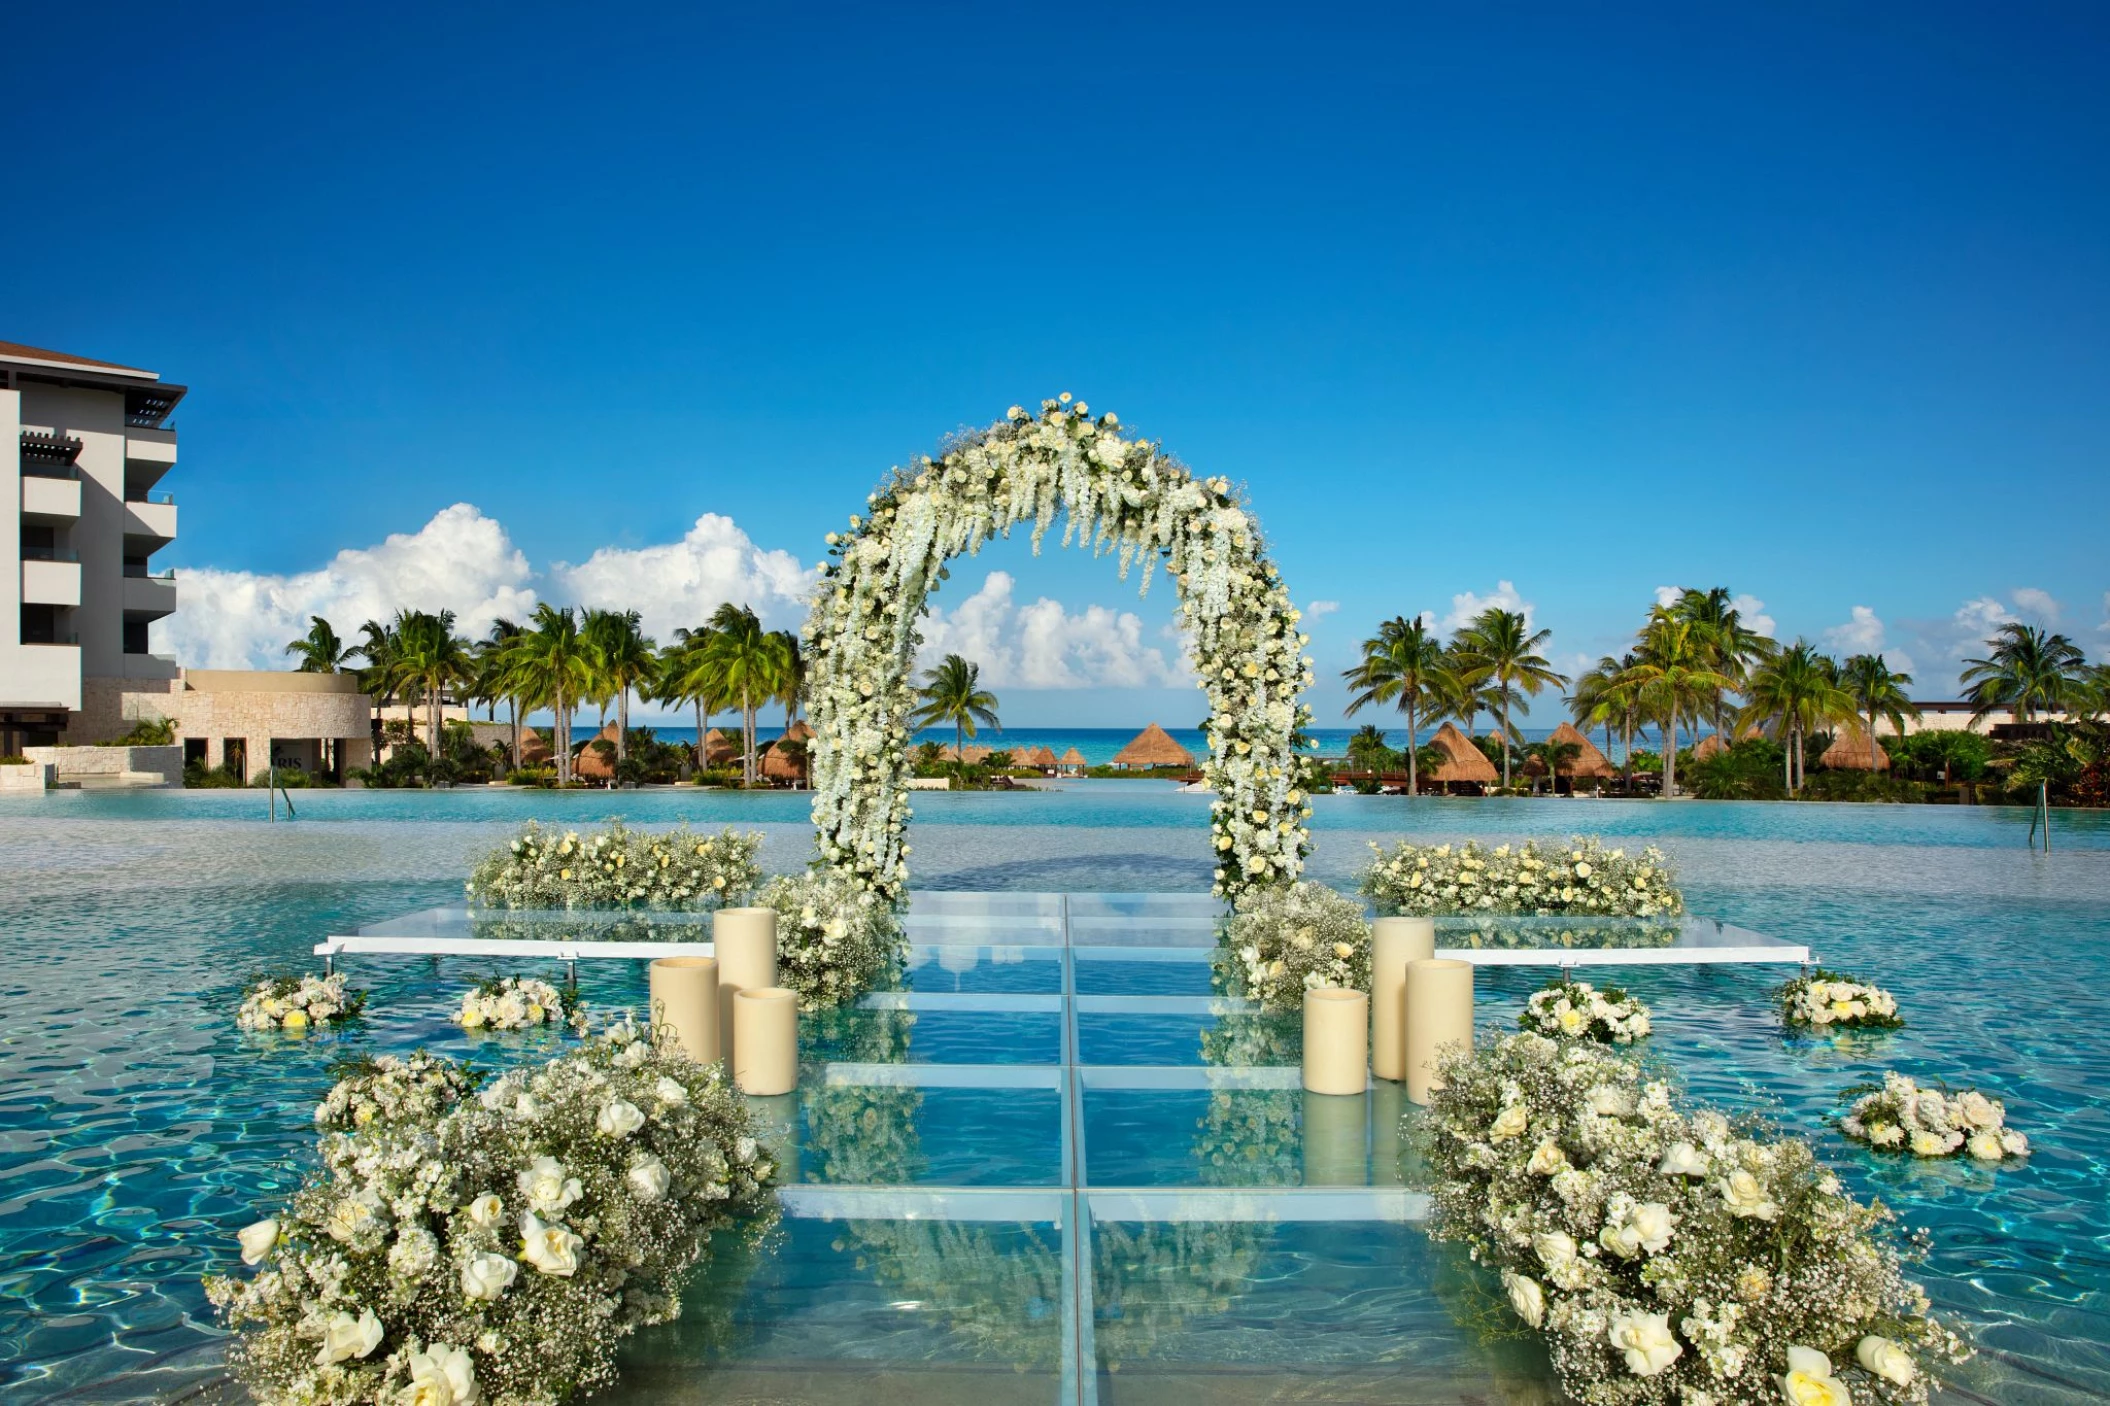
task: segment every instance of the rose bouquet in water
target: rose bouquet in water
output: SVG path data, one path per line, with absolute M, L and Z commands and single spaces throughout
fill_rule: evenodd
M 1518 1022 L 1521 1029 L 1552 1038 L 1579 1039 L 1625 1045 L 1650 1035 L 1652 1018 L 1646 1005 L 1617 986 L 1609 986 L 1600 991 L 1589 983 L 1557 980 L 1530 996 Z
M 553 1403 L 612 1383 L 616 1342 L 639 1327 L 677 1316 L 683 1279 L 715 1228 L 743 1219 L 756 1225 L 771 1207 L 772 1164 L 757 1147 L 745 1108 L 720 1076 L 625 1020 L 563 1057 L 501 1076 L 472 1093 L 473 1075 L 433 1056 L 377 1061 L 339 1082 L 319 1111 L 322 1163 L 278 1214 L 241 1232 L 242 1258 L 254 1275 L 208 1278 L 206 1291 L 234 1333 L 229 1366 L 265 1402 Z
M 543 979 L 513 976 L 487 979 L 465 994 L 456 1021 L 466 1029 L 504 1031 L 526 1029 L 545 1024 L 561 1024 L 583 1018 L 577 1014 L 577 993 L 570 987 L 561 988 Z
M 1935 1363 L 1960 1361 L 1969 1351 L 1903 1271 L 1907 1249 L 1891 1232 L 1891 1212 L 1853 1200 L 1803 1141 L 1743 1132 L 1717 1112 L 1686 1110 L 1636 1058 L 1598 1044 L 1518 1034 L 1477 1055 L 1457 1052 L 1446 1060 L 1425 1133 L 1436 1184 L 1432 1232 L 1468 1245 L 1475 1260 L 1499 1272 L 1517 1316 L 1543 1335 L 1564 1391 L 1587 1406 L 1713 1406 L 1774 1401 L 1841 1406 L 1926 1402 Z
M 1995 1162 L 2028 1155 L 2030 1143 L 2022 1132 L 2006 1126 L 2005 1105 L 1973 1089 L 1954 1094 L 1942 1088 L 1922 1086 L 1903 1074 L 1888 1072 L 1880 1086 L 1863 1086 L 1848 1090 L 1841 1098 L 1853 1100 L 1839 1127 L 1847 1137 L 1880 1150 L 1906 1152 L 1918 1157 L 1937 1158 L 1966 1153 L 1978 1161 Z
M 249 986 L 235 1020 L 241 1029 L 298 1031 L 360 1016 L 367 1002 L 367 992 L 349 990 L 343 973 L 319 977 L 311 975 L 262 977 Z
M 1904 1027 L 1895 999 L 1887 991 L 1849 976 L 1820 968 L 1786 983 L 1778 993 L 1783 1019 L 1790 1029 L 1822 1033 L 1852 1029 L 1894 1029 Z

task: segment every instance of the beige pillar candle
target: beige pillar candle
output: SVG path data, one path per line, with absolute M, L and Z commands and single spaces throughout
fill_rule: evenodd
M 1367 1140 L 1369 1095 L 1341 1095 L 1307 1092 L 1302 1095 L 1301 1149 L 1304 1186 L 1365 1186 L 1370 1183 Z
M 716 1063 L 720 1057 L 720 1005 L 718 964 L 715 958 L 683 956 L 654 959 L 649 965 L 650 1016 L 654 1024 L 672 1027 L 689 1058 L 701 1064 Z
M 739 990 L 734 995 L 733 1075 L 736 1086 L 745 1094 L 767 1097 L 790 1093 L 796 1087 L 798 1068 L 797 1033 L 797 995 L 780 987 L 758 987 Z
M 732 998 L 741 989 L 775 987 L 777 980 L 776 943 L 778 914 L 768 906 L 721 909 L 713 918 L 712 927 L 720 993 L 720 1049 L 730 1068 L 738 1046 Z
M 1341 988 L 1316 988 L 1305 991 L 1303 1007 L 1302 1087 L 1310 1092 L 1337 1095 L 1360 1094 L 1367 1088 L 1368 998 L 1363 992 Z
M 1407 1094 L 1412 1103 L 1427 1104 L 1431 1089 L 1441 1086 L 1435 1075 L 1436 1058 L 1446 1047 L 1460 1045 L 1469 1050 L 1472 1045 L 1473 1001 L 1473 968 L 1469 962 L 1451 959 L 1422 959 L 1408 964 L 1405 985 L 1405 1046 Z
M 1375 920 L 1372 931 L 1372 1072 L 1380 1079 L 1397 1081 L 1405 1079 L 1404 1006 L 1405 969 L 1410 961 L 1433 958 L 1435 931 L 1433 919 L 1422 917 L 1386 917 Z

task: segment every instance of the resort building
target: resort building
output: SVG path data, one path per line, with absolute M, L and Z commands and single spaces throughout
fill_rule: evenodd
M 186 391 L 151 371 L 0 341 L 0 605 L 0 755 L 29 746 L 98 741 L 126 731 L 121 696 L 136 685 L 167 687 L 178 677 L 175 660 L 148 652 L 148 626 L 176 608 L 177 588 L 169 572 L 155 570 L 151 558 L 177 536 L 177 507 L 159 483 L 176 461 L 176 434 L 165 422 Z

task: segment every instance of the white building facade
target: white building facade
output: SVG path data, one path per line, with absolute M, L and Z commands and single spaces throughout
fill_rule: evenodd
M 18 752 L 25 746 L 89 743 L 120 735 L 130 726 L 122 697 L 129 691 L 168 692 L 178 678 L 176 662 L 148 652 L 148 624 L 174 611 L 178 592 L 172 574 L 155 568 L 152 557 L 176 537 L 177 512 L 172 496 L 158 486 L 176 459 L 176 435 L 165 422 L 186 391 L 151 371 L 0 341 L 0 753 Z

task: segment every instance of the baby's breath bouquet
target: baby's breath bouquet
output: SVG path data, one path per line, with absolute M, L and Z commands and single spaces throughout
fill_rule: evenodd
M 1632 856 L 1624 848 L 1608 848 L 1596 837 L 1575 837 L 1567 841 L 1535 841 L 1486 847 L 1477 841 L 1429 846 L 1403 842 L 1388 851 L 1373 842 L 1375 861 L 1363 874 L 1362 889 L 1381 913 L 1420 916 L 1455 914 L 1585 915 L 1650 918 L 1683 914 L 1684 904 L 1668 859 L 1653 845 Z
M 1881 1150 L 1908 1152 L 1917 1157 L 1940 1158 L 1967 1152 L 1974 1159 L 1990 1163 L 2029 1154 L 2027 1136 L 2005 1125 L 2005 1105 L 1973 1089 L 1954 1094 L 1944 1088 L 1920 1085 L 1908 1076 L 1888 1071 L 1881 1085 L 1850 1088 L 1841 1098 L 1853 1100 L 1839 1127 L 1849 1138 Z
M 613 820 L 606 829 L 582 837 L 577 831 L 550 832 L 531 821 L 519 835 L 477 863 L 465 888 L 472 904 L 496 908 L 705 909 L 744 902 L 759 879 L 756 857 L 762 836 L 727 829 L 715 835 L 692 833 L 686 826 L 664 834 L 632 831 Z
M 540 978 L 516 977 L 491 977 L 464 994 L 462 1006 L 457 1015 L 457 1022 L 469 1030 L 511 1031 L 547 1024 L 562 1024 L 573 1020 L 579 1004 L 575 988 L 557 986 Z
M 1528 998 L 1525 1012 L 1519 1018 L 1520 1029 L 1557 1039 L 1579 1039 L 1625 1045 L 1648 1036 L 1652 1018 L 1646 1005 L 1617 986 L 1608 986 L 1600 990 L 1589 983 L 1557 979 Z
M 347 989 L 346 977 L 341 972 L 325 976 L 291 975 L 259 977 L 249 985 L 235 1020 L 241 1029 L 250 1031 L 280 1029 L 296 1032 L 360 1016 L 367 1002 L 367 992 Z
M 801 1011 L 827 1010 L 854 1001 L 883 982 L 906 955 L 904 929 L 891 905 L 877 894 L 832 871 L 771 878 L 762 888 L 756 900 L 779 914 L 777 953 L 780 984 L 799 993 Z
M 1695 1406 L 1786 1401 L 1808 1406 L 1904 1406 L 1928 1401 L 1933 1364 L 1969 1355 L 1963 1340 L 1930 1313 L 1925 1293 L 1903 1273 L 1905 1253 L 1887 1209 L 1851 1198 L 1803 1140 L 1775 1137 L 1712 1112 L 1681 1109 L 1670 1087 L 1633 1056 L 1587 1041 L 1556 1041 L 1526 1033 L 1446 1058 L 1426 1128 L 1427 1154 L 1437 1174 L 1432 1233 L 1468 1245 L 1475 1260 L 1499 1272 L 1516 1315 L 1543 1335 L 1564 1391 L 1584 1406 Z
M 1851 1029 L 1899 1029 L 1906 1023 L 1899 1015 L 1896 1001 L 1889 992 L 1855 978 L 1820 968 L 1786 983 L 1778 993 L 1784 1023 L 1791 1029 L 1822 1033 Z
M 336 1088 L 319 1111 L 322 1161 L 281 1212 L 240 1232 L 242 1258 L 254 1276 L 208 1278 L 206 1291 L 235 1335 L 227 1356 L 232 1370 L 261 1402 L 418 1403 L 423 1406 L 560 1402 L 614 1381 L 616 1343 L 639 1327 L 677 1316 L 682 1282 L 713 1230 L 743 1217 L 754 1227 L 771 1207 L 772 1164 L 756 1145 L 747 1112 L 717 1066 L 703 1067 L 626 1019 L 562 1058 L 503 1074 L 472 1094 L 469 1074 L 432 1056 L 377 1061 Z
M 1260 1002 L 1265 1011 L 1301 1009 L 1304 991 L 1322 986 L 1370 990 L 1370 928 L 1360 903 L 1318 882 L 1299 882 L 1283 888 L 1250 890 L 1239 899 L 1225 935 L 1246 994 Z

